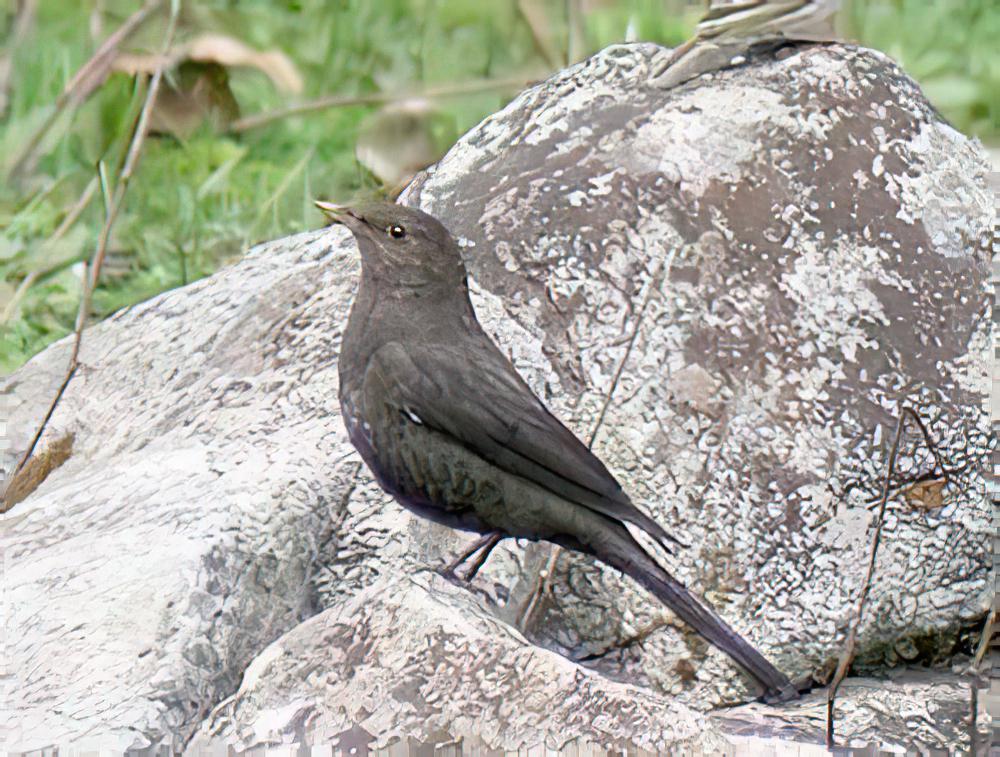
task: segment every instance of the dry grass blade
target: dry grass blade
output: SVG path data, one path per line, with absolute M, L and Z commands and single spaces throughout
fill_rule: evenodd
M 52 112 L 27 141 L 10 165 L 8 176 L 15 176 L 22 171 L 34 155 L 40 143 L 64 110 L 69 106 L 76 107 L 88 98 L 104 81 L 110 70 L 120 45 L 138 29 L 162 4 L 162 0 L 148 0 L 145 4 L 128 18 L 116 31 L 109 36 L 94 54 L 73 76 L 55 102 Z
M 106 253 L 111 231 L 117 218 L 145 140 L 150 114 L 162 79 L 163 69 L 156 70 L 152 78 L 141 110 L 133 127 L 129 149 L 120 173 L 117 185 L 88 270 L 84 269 L 83 286 L 74 333 L 74 341 L 66 374 L 43 420 L 17 466 L 9 490 L 33 453 L 56 408 L 79 365 L 78 361 L 83 332 L 90 307 L 93 290 L 97 283 Z M 174 37 L 181 0 L 174 0 L 171 5 L 170 18 L 163 44 L 164 52 L 169 49 Z
M 835 741 L 834 718 L 834 709 L 836 694 L 855 657 L 858 631 L 872 586 L 876 561 L 881 538 L 881 532 L 902 437 L 907 417 L 912 418 L 917 424 L 936 459 L 940 462 L 935 446 L 931 442 L 925 426 L 915 411 L 908 407 L 903 407 L 899 418 L 885 473 L 879 506 L 874 525 L 874 533 L 871 545 L 866 575 L 848 633 L 844 648 L 828 691 L 827 702 L 827 719 L 826 740 L 827 748 L 833 748 Z
M 566 4 L 567 31 L 566 54 L 566 65 L 572 65 L 583 58 L 586 47 L 586 32 L 584 20 L 584 11 L 580 6 L 582 0 L 565 0 Z
M 530 82 L 530 77 L 521 76 L 501 79 L 484 79 L 437 87 L 407 94 L 397 93 L 379 92 L 353 96 L 329 96 L 281 109 L 251 116 L 234 121 L 229 128 L 229 132 L 240 133 L 263 126 L 288 117 L 339 107 L 399 102 L 419 98 L 440 98 L 465 94 L 522 88 Z
M 996 623 L 998 614 L 1000 614 L 1000 610 L 993 609 L 989 614 L 981 634 L 981 637 L 974 658 L 973 665 L 974 669 L 978 671 L 980 665 L 991 645 L 994 633 L 994 626 Z
M 547 4 L 538 0 L 518 0 L 517 7 L 520 14 L 529 28 L 537 51 L 553 69 L 561 68 L 564 64 L 560 54 L 559 46 L 555 40 L 555 35 Z

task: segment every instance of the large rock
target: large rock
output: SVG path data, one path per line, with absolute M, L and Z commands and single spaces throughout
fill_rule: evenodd
M 866 566 L 870 525 L 898 412 L 905 405 L 918 410 L 948 471 L 942 476 L 918 430 L 909 428 L 902 447 L 873 590 L 860 639 L 862 667 L 945 660 L 961 648 L 965 628 L 986 611 L 988 522 L 980 470 L 986 451 L 987 260 L 979 244 L 993 219 L 983 152 L 937 117 L 912 82 L 880 54 L 841 46 L 794 48 L 666 91 L 646 82 L 663 49 L 639 45 L 612 48 L 526 92 L 467 136 L 403 198 L 439 215 L 465 243 L 479 317 L 541 396 L 597 451 L 635 499 L 690 546 L 668 561 L 675 571 L 790 675 L 825 670 L 837 654 Z M 735 728 L 697 710 L 749 696 L 741 675 L 627 580 L 572 555 L 557 556 L 551 579 L 524 620 L 551 554 L 546 545 L 503 544 L 468 591 L 428 573 L 469 539 L 409 515 L 378 490 L 348 445 L 337 410 L 336 354 L 357 274 L 354 250 L 343 230 L 331 228 L 260 246 L 232 269 L 129 310 L 87 332 L 79 370 L 54 417 L 41 448 L 73 434 L 73 455 L 7 516 L 3 533 L 8 693 L 1 722 L 14 752 L 106 733 L 121 748 L 215 733 L 246 745 L 358 726 L 388 737 L 477 736 L 490 748 L 578 740 L 659 749 L 701 738 L 708 751 Z M 64 340 L 5 382 L 13 443 L 2 461 L 8 467 L 25 445 L 57 385 L 70 348 Z M 925 689 L 886 686 L 882 719 L 916 706 Z M 943 723 L 921 742 L 938 747 L 966 731 Z M 867 699 L 846 688 L 847 712 L 864 711 Z M 788 734 L 814 739 L 815 722 Z

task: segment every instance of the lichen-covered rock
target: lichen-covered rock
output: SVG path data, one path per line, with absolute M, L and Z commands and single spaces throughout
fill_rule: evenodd
M 918 429 L 907 429 L 860 646 L 866 666 L 947 657 L 987 605 L 987 516 L 980 467 L 989 441 L 985 410 L 987 333 L 986 255 L 977 245 L 993 219 L 983 151 L 940 121 L 911 81 L 881 54 L 840 46 L 794 48 L 666 91 L 646 81 L 663 49 L 638 45 L 612 48 L 530 90 L 469 134 L 403 198 L 436 214 L 465 242 L 477 313 L 536 391 L 598 452 L 635 500 L 690 546 L 668 560 L 672 568 L 789 674 L 821 670 L 836 656 L 866 565 L 872 515 L 900 407 L 917 409 L 947 470 L 941 472 Z M 6 689 L 0 719 L 4 744 L 16 751 L 105 733 L 127 747 L 215 732 L 244 741 L 289 737 L 306 727 L 295 707 L 331 729 L 358 718 L 387 734 L 424 738 L 421 712 L 443 731 L 480 735 L 487 747 L 572 738 L 659 748 L 671 741 L 688 742 L 706 704 L 742 700 L 749 692 L 739 673 L 624 578 L 564 553 L 534 610 L 523 619 L 551 553 L 545 545 L 503 544 L 469 590 L 422 576 L 469 538 L 412 517 L 378 490 L 346 441 L 337 407 L 336 355 L 358 271 L 346 232 L 331 228 L 260 246 L 232 269 L 129 310 L 87 332 L 79 370 L 42 441 L 43 448 L 73 433 L 72 456 L 8 514 L 3 525 Z M 64 341 L 39 356 L 3 384 L 13 444 L 0 461 L 8 470 L 44 413 L 69 355 Z M 442 703 L 458 689 L 477 700 L 475 722 Z M 442 670 L 463 673 L 439 676 L 415 654 L 420 639 L 430 639 Z M 916 704 L 899 692 L 886 696 L 884 718 Z M 500 704 L 473 683 L 487 678 L 503 692 Z M 594 718 L 573 720 L 564 698 Z M 314 640 L 333 641 L 325 660 Z
M 348 266 L 321 260 L 329 245 L 312 234 L 273 246 L 274 257 L 251 255 L 235 268 L 122 313 L 86 332 L 79 370 L 59 406 L 42 445 L 74 432 L 73 455 L 32 494 L 6 514 L 0 540 L 4 560 L 5 662 L 11 688 L 0 715 L 0 743 L 15 751 L 72 743 L 88 733 L 114 734 L 121 749 L 144 746 L 162 739 L 179 747 L 216 702 L 237 687 L 247 664 L 267 643 L 315 611 L 310 583 L 318 568 L 316 557 L 336 532 L 358 470 L 338 417 L 334 355 L 336 327 L 317 326 L 311 346 L 300 345 L 294 303 L 323 288 L 324 316 L 336 324 L 346 317 L 352 285 Z M 13 443 L 3 462 L 13 464 L 54 394 L 69 354 L 68 340 L 45 351 L 4 383 Z M 302 347 L 311 355 L 303 360 L 291 357 Z
M 980 754 L 971 748 L 971 734 L 975 732 L 977 746 L 988 743 L 989 719 L 983 699 L 972 700 L 969 681 L 948 672 L 900 669 L 887 678 L 852 678 L 840 689 L 835 710 L 835 737 L 838 745 L 860 749 L 877 745 L 879 753 L 914 754 Z M 777 707 L 753 703 L 712 714 L 711 724 L 722 731 L 730 743 L 749 747 L 748 755 L 767 753 L 753 745 L 775 740 L 795 743 L 799 755 L 828 755 L 825 745 L 827 700 L 826 691 L 810 693 L 797 702 Z
M 705 716 L 642 688 L 610 681 L 553 652 L 528 643 L 515 629 L 494 617 L 467 593 L 434 574 L 382 576 L 346 601 L 302 623 L 266 649 L 252 665 L 233 701 L 220 707 L 205 735 L 222 734 L 234 748 L 244 749 L 292 734 L 309 746 L 337 745 L 347 732 L 360 728 L 372 737 L 371 749 L 409 738 L 428 744 L 438 737 L 485 742 L 492 749 L 511 751 L 542 745 L 555 750 L 576 739 L 620 750 L 630 745 L 659 752 L 683 744 L 701 743 L 708 726 Z
M 531 340 L 505 325 L 497 336 L 509 349 L 540 342 L 545 361 L 515 352 L 515 362 L 608 463 L 634 497 L 690 546 L 671 562 L 689 585 L 697 587 L 786 670 L 805 674 L 837 655 L 848 615 L 866 571 L 871 524 L 898 416 L 905 405 L 919 413 L 947 470 L 940 471 L 919 429 L 909 424 L 901 451 L 862 640 L 862 664 L 895 663 L 923 645 L 924 660 L 949 654 L 963 627 L 987 608 L 987 516 L 981 472 L 989 440 L 985 398 L 988 316 L 986 237 L 993 215 L 984 151 L 941 121 L 912 82 L 881 54 L 845 46 L 802 46 L 665 91 L 643 83 L 662 51 L 637 46 L 612 48 L 527 93 L 464 138 L 407 196 L 466 236 L 471 273 Z M 658 620 L 660 609 L 612 572 L 564 554 L 545 603 L 526 633 L 557 650 L 599 653 Z M 603 671 L 678 692 L 690 667 L 717 674 L 723 659 L 671 629 L 601 659 Z M 529 546 L 526 563 L 533 568 L 549 546 Z
M 529 754 L 537 745 L 571 754 L 584 745 L 591 754 L 761 754 L 776 741 L 795 742 L 797 753 L 808 754 L 808 745 L 825 755 L 826 691 L 814 692 L 793 703 L 777 706 L 755 703 L 704 714 L 687 708 L 671 696 L 605 678 L 554 653 L 535 646 L 469 596 L 437 575 L 422 573 L 415 576 L 385 575 L 350 599 L 307 620 L 265 649 L 248 669 L 238 692 L 215 711 L 197 737 L 199 745 L 227 745 L 241 751 L 266 744 L 298 748 L 333 748 L 342 753 L 362 744 L 375 753 L 401 741 L 439 751 L 460 742 L 461 752 L 481 746 L 492 751 Z M 900 669 L 888 680 L 849 678 L 840 691 L 836 709 L 838 744 L 855 747 L 875 745 L 917 753 L 930 750 L 969 751 L 970 684 L 951 674 Z M 979 739 L 985 739 L 988 717 L 979 712 Z

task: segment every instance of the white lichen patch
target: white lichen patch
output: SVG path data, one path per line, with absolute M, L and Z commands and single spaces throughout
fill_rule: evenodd
M 882 263 L 888 255 L 877 247 L 857 246 L 855 242 L 841 238 L 832 240 L 821 248 L 813 240 L 804 240 L 794 264 L 777 282 L 778 288 L 798 306 L 792 324 L 799 334 L 812 337 L 812 341 L 819 353 L 839 352 L 847 362 L 855 362 L 859 348 L 872 348 L 876 346 L 864 328 L 864 323 L 886 325 L 890 322 L 878 297 L 870 290 L 869 283 L 874 280 L 890 281 L 903 289 L 907 284 L 890 272 L 885 272 Z M 817 361 L 819 372 L 812 375 L 822 384 L 829 378 L 830 372 L 821 361 Z
M 753 87 L 736 88 L 709 88 L 692 90 L 679 98 L 674 107 L 654 112 L 635 133 L 631 151 L 623 156 L 627 169 L 639 173 L 660 174 L 695 195 L 701 195 L 713 181 L 735 181 L 741 177 L 743 165 L 753 160 L 756 155 L 755 141 L 762 121 L 792 120 L 791 110 L 782 103 L 782 96 L 771 90 Z M 699 119 L 691 119 L 691 113 L 700 113 Z
M 985 222 L 989 219 L 994 199 L 984 179 L 989 164 L 983 148 L 944 123 L 934 122 L 922 125 L 920 130 L 907 145 L 908 171 L 891 177 L 900 187 L 900 207 L 898 218 L 913 223 L 921 223 L 933 245 L 934 253 L 947 258 L 959 258 L 967 255 L 971 245 L 975 245 L 988 227 Z M 969 182 L 970 173 L 978 181 Z

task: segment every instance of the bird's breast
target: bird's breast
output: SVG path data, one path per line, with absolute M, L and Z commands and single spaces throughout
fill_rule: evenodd
M 495 511 L 503 506 L 502 489 L 491 466 L 470 456 L 450 438 L 427 428 L 417 415 L 387 403 L 366 401 L 362 395 L 342 394 L 341 410 L 350 439 L 382 488 L 408 509 L 422 516 L 452 527 L 476 531 L 490 530 L 476 513 L 484 507 Z

